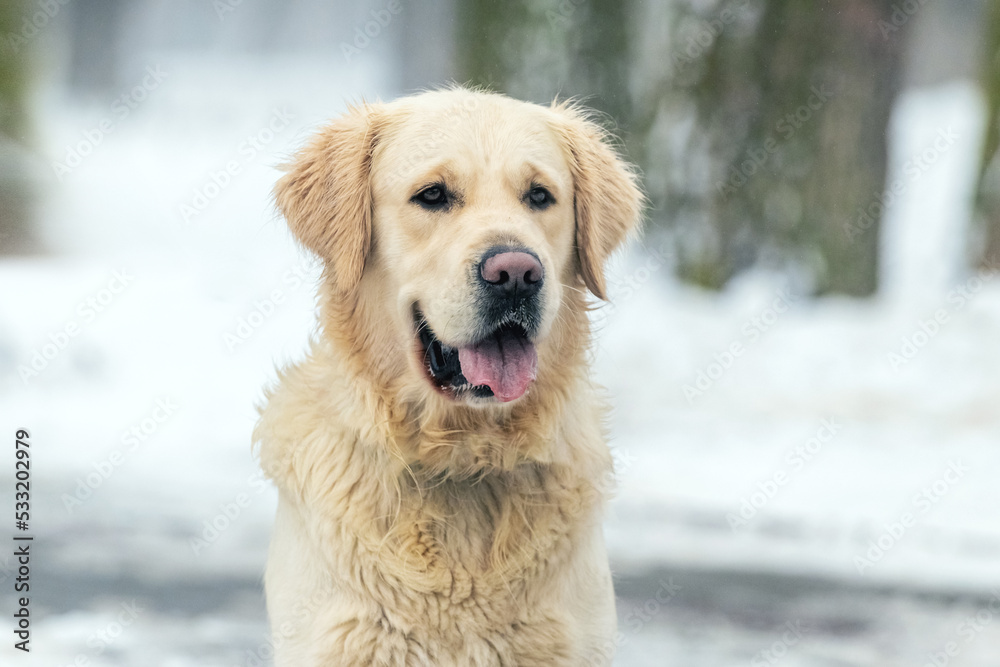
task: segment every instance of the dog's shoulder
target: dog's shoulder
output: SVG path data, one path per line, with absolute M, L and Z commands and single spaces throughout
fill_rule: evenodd
M 356 396 L 330 359 L 325 345 L 314 341 L 305 359 L 279 370 L 275 382 L 266 389 L 264 398 L 258 408 L 260 417 L 253 433 L 253 441 L 263 470 L 281 490 L 294 491 L 305 481 L 303 474 L 313 467 L 312 459 L 320 458 L 329 460 L 350 455 L 357 436 L 351 424 L 366 421 L 355 416 L 358 409 Z

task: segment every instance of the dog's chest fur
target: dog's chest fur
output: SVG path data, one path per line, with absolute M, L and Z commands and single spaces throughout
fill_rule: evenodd
M 382 480 L 370 473 L 350 474 L 356 467 L 346 463 L 336 476 L 328 476 L 327 492 L 309 502 L 324 516 L 324 525 L 313 526 L 320 533 L 322 548 L 332 560 L 335 594 L 353 599 L 352 608 L 363 610 L 345 622 L 317 618 L 327 657 L 344 661 L 329 664 L 418 665 L 529 665 L 532 656 L 546 656 L 545 665 L 572 664 L 569 610 L 557 604 L 562 583 L 556 575 L 564 571 L 582 532 L 589 527 L 599 491 L 576 474 L 547 464 L 525 463 L 509 471 L 491 472 L 470 479 L 421 479 L 420 470 L 404 471 L 398 479 L 398 515 L 385 517 L 377 508 L 388 509 Z M 360 512 L 370 519 L 357 522 Z M 337 501 L 326 505 L 324 498 Z
M 525 461 L 506 469 L 494 469 L 457 477 L 399 463 L 385 442 L 368 443 L 373 434 L 328 429 L 329 420 L 298 403 L 299 431 L 262 444 L 262 463 L 301 516 L 312 559 L 319 555 L 328 579 L 312 586 L 331 586 L 329 597 L 316 606 L 316 613 L 295 632 L 311 654 L 305 665 L 572 665 L 576 638 L 572 605 L 566 602 L 566 571 L 597 524 L 602 492 L 595 480 L 606 479 L 584 460 L 571 465 Z M 265 412 L 262 424 L 287 423 L 285 395 L 277 398 Z M 538 656 L 545 656 L 545 662 L 531 662 Z
M 579 512 L 594 499 L 585 499 L 583 489 L 567 484 L 549 470 L 526 463 L 522 470 L 484 476 L 474 480 L 445 480 L 424 488 L 413 484 L 401 492 L 421 496 L 386 533 L 378 553 L 356 554 L 369 571 L 350 580 L 349 588 L 383 616 L 369 632 L 374 650 L 395 656 L 384 664 L 411 664 L 403 657 L 414 651 L 427 653 L 428 664 L 446 664 L 454 658 L 457 664 L 482 665 L 525 664 L 523 656 L 547 655 L 554 666 L 570 656 L 566 623 L 561 611 L 551 605 L 558 586 L 551 578 L 571 555 L 573 530 L 579 530 Z M 567 504 L 567 496 L 577 497 Z

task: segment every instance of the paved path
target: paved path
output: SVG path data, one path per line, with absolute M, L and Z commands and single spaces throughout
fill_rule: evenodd
M 860 587 L 816 578 L 663 568 L 616 576 L 621 637 L 616 664 L 622 667 L 713 667 L 779 665 L 790 667 L 944 667 L 996 667 L 1000 648 L 1000 623 L 993 623 L 989 593 L 976 596 L 887 587 Z M 68 537 L 49 536 L 39 542 L 51 549 L 38 553 L 33 570 L 39 583 L 34 600 L 36 650 L 29 665 L 70 665 L 82 655 L 94 664 L 140 667 L 222 666 L 231 667 L 269 664 L 263 596 L 259 577 L 240 574 L 193 578 L 183 573 L 171 578 L 169 562 L 150 563 L 145 571 L 104 572 L 82 559 L 74 570 L 61 555 L 80 534 Z M 952 640 L 959 654 L 935 665 L 929 656 L 944 649 Z M 979 612 L 979 622 L 966 622 Z

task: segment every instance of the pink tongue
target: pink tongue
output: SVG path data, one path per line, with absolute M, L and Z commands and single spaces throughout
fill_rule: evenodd
M 462 374 L 472 385 L 487 385 L 499 401 L 505 402 L 511 401 L 522 396 L 536 376 L 537 364 L 537 354 L 534 345 L 522 336 L 512 332 L 503 330 L 473 346 L 459 348 L 459 358 Z

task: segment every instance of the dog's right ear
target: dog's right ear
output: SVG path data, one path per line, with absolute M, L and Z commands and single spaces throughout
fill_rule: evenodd
M 372 154 L 377 138 L 377 112 L 375 106 L 363 105 L 352 108 L 324 128 L 283 167 L 286 173 L 275 186 L 274 197 L 291 230 L 303 245 L 323 259 L 336 290 L 342 292 L 351 291 L 359 283 L 370 247 L 372 230 L 372 199 L 369 179 Z

